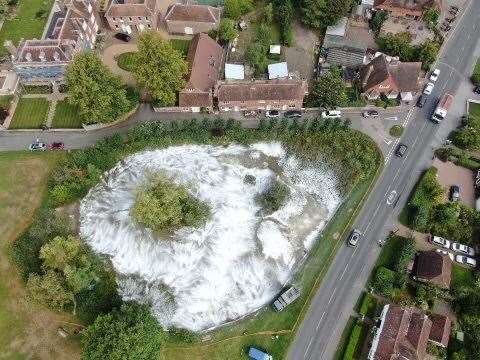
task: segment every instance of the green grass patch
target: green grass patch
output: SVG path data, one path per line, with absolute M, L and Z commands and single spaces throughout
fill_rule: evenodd
M 27 39 L 41 38 L 49 13 L 53 3 L 53 0 L 26 0 L 19 2 L 16 8 L 16 15 L 14 18 L 6 20 L 5 21 L 0 31 L 0 56 L 5 55 L 9 52 L 2 46 L 5 40 L 12 40 L 16 46 L 21 38 Z
M 364 97 L 361 96 L 361 92 L 355 87 L 354 86 L 350 87 L 347 87 L 346 90 L 347 98 L 347 102 L 342 106 L 349 107 L 363 107 L 367 105 L 367 102 Z
M 343 359 L 344 354 L 345 354 L 347 346 L 349 342 L 351 333 L 352 333 L 353 329 L 356 324 L 356 318 L 352 316 L 350 316 L 344 329 L 341 336 L 334 356 L 334 360 L 339 360 Z
M 364 293 L 359 309 L 359 314 L 367 317 L 371 318 L 374 316 L 376 308 L 377 302 L 376 298 L 370 293 Z
M 478 59 L 471 77 L 472 82 L 476 85 L 479 85 L 480 83 L 480 59 Z
M 475 277 L 473 271 L 470 269 L 454 264 L 452 270 L 452 288 L 470 287 L 471 288 L 475 287 Z
M 390 128 L 389 133 L 392 136 L 396 138 L 398 138 L 402 136 L 404 129 L 401 125 L 395 125 Z
M 42 98 L 21 98 L 18 103 L 12 120 L 10 124 L 9 129 L 38 129 L 45 122 L 49 107 L 49 103 L 46 99 Z
M 186 59 L 190 43 L 190 40 L 176 39 L 171 39 L 170 41 L 173 48 L 181 52 Z
M 117 65 L 122 69 L 129 72 L 133 71 L 136 53 L 137 52 L 128 52 L 120 54 L 117 58 Z
M 374 268 L 385 267 L 391 269 L 393 269 L 397 261 L 398 255 L 401 251 L 404 242 L 406 238 L 400 236 L 392 235 L 387 238 L 387 239 L 377 260 Z
M 78 113 L 78 107 L 69 103 L 67 99 L 58 102 L 55 109 L 55 113 L 52 122 L 52 128 L 82 128 L 82 122 Z
M 5 109 L 9 107 L 11 102 L 13 98 L 13 95 L 8 95 L 4 96 L 0 96 L 0 108 Z
M 480 104 L 471 102 L 469 104 L 469 116 L 479 118 L 480 120 Z

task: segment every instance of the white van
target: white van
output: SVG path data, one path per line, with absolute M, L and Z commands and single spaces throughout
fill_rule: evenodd
M 326 110 L 328 111 L 324 111 L 321 113 L 321 117 L 324 119 L 332 119 L 341 118 L 342 115 L 341 111 L 337 110 Z

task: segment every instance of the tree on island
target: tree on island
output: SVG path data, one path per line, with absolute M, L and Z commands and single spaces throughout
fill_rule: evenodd
M 145 88 L 150 92 L 154 102 L 164 106 L 173 106 L 176 102 L 177 92 L 184 88 L 186 83 L 185 78 L 188 72 L 188 66 L 181 52 L 173 48 L 170 42 L 163 39 L 160 34 L 154 31 L 146 31 L 141 34 L 138 39 L 138 50 L 135 61 L 135 65 L 133 69 L 133 73 L 139 85 Z
M 119 310 L 115 310 L 110 313 L 98 316 L 94 323 L 87 328 L 82 337 L 83 352 L 82 359 L 87 360 L 98 360 L 102 359 L 121 360 L 142 360 L 159 359 L 161 355 L 162 346 L 164 342 L 164 334 L 158 323 L 151 313 L 147 306 L 134 303 L 124 303 Z
M 135 222 L 143 225 L 155 231 L 167 231 L 176 229 L 183 226 L 190 226 L 195 227 L 199 226 L 206 221 L 210 214 L 210 210 L 207 204 L 197 199 L 190 194 L 184 186 L 177 185 L 161 173 L 156 173 L 147 177 L 146 182 L 140 186 L 137 192 L 135 202 L 131 210 L 131 214 Z
M 114 121 L 121 115 L 130 109 L 131 105 L 127 97 L 127 92 L 118 76 L 113 75 L 96 54 L 92 52 L 84 52 L 76 55 L 67 69 L 65 77 L 69 91 L 68 101 L 73 105 L 77 106 L 79 110 L 79 115 L 84 123 L 88 124 L 95 123 L 106 123 Z

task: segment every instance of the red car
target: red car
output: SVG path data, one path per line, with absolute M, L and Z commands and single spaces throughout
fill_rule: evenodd
M 64 143 L 62 142 L 54 142 L 50 144 L 49 147 L 50 150 L 60 150 L 64 149 Z

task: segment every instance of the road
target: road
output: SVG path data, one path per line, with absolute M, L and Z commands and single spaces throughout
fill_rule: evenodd
M 354 306 L 364 287 L 380 251 L 377 241 L 385 238 L 389 231 L 393 230 L 396 219 L 421 172 L 430 166 L 434 148 L 440 146 L 450 131 L 458 125 L 458 120 L 465 110 L 465 99 L 473 97 L 472 87 L 468 80 L 479 52 L 478 45 L 480 26 L 480 0 L 473 0 L 467 6 L 457 26 L 444 45 L 436 66 L 442 71 L 428 103 L 423 109 L 413 108 L 406 119 L 408 126 L 401 141 L 410 148 L 405 158 L 391 157 L 353 226 L 365 234 L 356 249 L 343 245 L 339 250 L 319 289 L 315 295 L 287 356 L 291 360 L 333 359 L 340 337 Z M 447 119 L 440 126 L 428 121 L 436 103 L 435 99 L 441 97 L 446 91 L 455 95 L 455 101 Z

